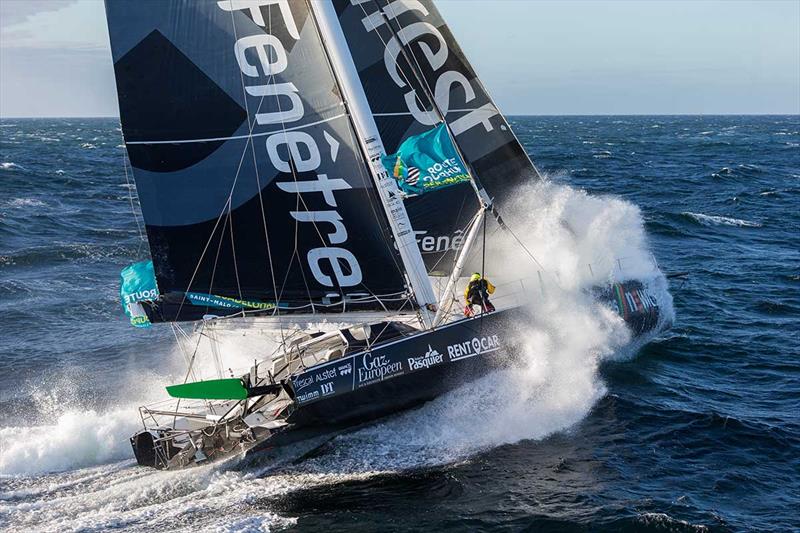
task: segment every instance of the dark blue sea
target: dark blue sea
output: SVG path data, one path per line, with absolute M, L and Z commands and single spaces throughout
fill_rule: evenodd
M 168 474 L 136 467 L 127 440 L 139 423 L 136 409 L 183 367 L 168 326 L 137 330 L 129 326 L 119 303 L 118 279 L 120 268 L 149 256 L 137 225 L 138 207 L 131 176 L 128 183 L 118 119 L 1 119 L 0 134 L 0 530 L 98 531 L 107 529 L 217 531 L 777 531 L 800 530 L 800 116 L 611 116 L 603 117 L 512 117 L 512 126 L 542 172 L 557 186 L 638 205 L 651 252 L 666 273 L 689 272 L 688 279 L 671 281 L 675 312 L 674 328 L 632 356 L 602 359 L 587 389 L 568 379 L 540 397 L 544 406 L 534 417 L 519 417 L 510 432 L 489 423 L 493 411 L 474 406 L 475 416 L 437 418 L 437 433 L 429 426 L 434 406 L 332 441 L 320 454 L 273 473 L 256 464 L 219 465 Z M 470 395 L 458 391 L 443 401 L 472 408 Z M 477 445 L 465 448 L 455 435 L 474 434 Z M 529 388 L 547 391 L 548 384 L 533 381 Z

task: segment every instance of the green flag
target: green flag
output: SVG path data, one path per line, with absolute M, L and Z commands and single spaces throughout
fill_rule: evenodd
M 397 153 L 383 157 L 382 162 L 389 173 L 396 179 L 401 190 L 408 194 L 420 194 L 471 180 L 465 165 L 459 156 L 449 136 L 446 125 L 442 123 L 429 131 L 409 137 L 401 144 Z
M 139 301 L 155 301 L 159 295 L 156 283 L 152 261 L 143 261 L 124 268 L 121 272 L 120 296 L 123 307 L 132 324 L 137 327 L 150 327 L 150 322 Z

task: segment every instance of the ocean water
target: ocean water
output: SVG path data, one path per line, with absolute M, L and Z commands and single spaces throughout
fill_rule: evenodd
M 117 119 L 2 119 L 0 127 L 0 529 L 16 531 L 179 530 L 474 531 L 573 530 L 596 531 L 783 531 L 800 529 L 800 116 L 659 117 L 513 117 L 512 126 L 549 181 L 524 195 L 527 216 L 516 221 L 534 249 L 568 276 L 574 266 L 606 249 L 653 253 L 664 272 L 689 272 L 688 281 L 671 283 L 676 319 L 672 330 L 635 353 L 619 354 L 614 319 L 578 300 L 560 303 L 519 333 L 527 340 L 527 366 L 491 375 L 411 412 L 332 440 L 311 458 L 277 467 L 251 459 L 171 473 L 136 468 L 126 438 L 138 428 L 136 406 L 161 395 L 162 387 L 181 372 L 182 362 L 169 328 L 132 329 L 120 309 L 117 284 L 119 269 L 147 255 L 137 223 L 135 191 L 127 181 Z M 549 223 L 564 218 L 586 222 L 587 231 L 570 241 Z

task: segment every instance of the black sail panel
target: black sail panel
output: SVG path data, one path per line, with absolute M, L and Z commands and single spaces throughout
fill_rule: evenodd
M 408 304 L 405 276 L 381 204 L 306 1 L 176 0 L 141 2 L 106 0 L 106 8 L 124 135 L 143 212 L 161 300 L 148 307 L 156 320 L 194 319 L 217 311 L 188 303 L 186 293 L 277 305 L 306 312 L 331 312 L 361 309 L 397 309 Z
M 464 157 L 489 195 L 501 208 L 504 199 L 522 182 L 540 177 L 504 117 L 496 107 L 435 6 L 431 0 L 334 0 L 351 51 L 387 150 L 391 154 L 404 139 L 429 129 L 444 117 Z M 453 250 L 460 242 L 461 233 L 479 207 L 470 184 L 463 184 L 429 195 L 406 199 L 406 205 L 413 225 L 418 234 L 421 249 L 430 273 L 447 274 L 452 264 Z M 436 100 L 438 112 L 430 102 Z

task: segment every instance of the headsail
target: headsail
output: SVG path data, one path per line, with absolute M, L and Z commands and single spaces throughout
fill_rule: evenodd
M 274 306 L 316 312 L 409 307 L 409 294 L 402 262 L 389 234 L 387 221 L 307 2 L 222 0 L 139 2 L 106 0 L 106 6 L 124 134 L 142 208 L 161 298 L 149 314 L 156 320 L 197 319 L 207 312 L 226 314 L 224 310 L 186 297 L 187 292 Z
M 519 184 L 540 176 L 505 119 L 493 102 L 431 0 L 334 0 L 352 54 L 387 149 L 391 153 L 406 139 L 429 129 L 444 117 L 464 158 L 490 196 L 498 203 Z M 466 228 L 479 206 L 470 185 L 462 184 L 427 196 L 407 199 L 406 203 L 413 226 L 420 235 L 420 246 L 429 268 L 446 273 L 453 257 L 442 258 L 443 252 L 452 251 L 463 239 L 458 232 Z

